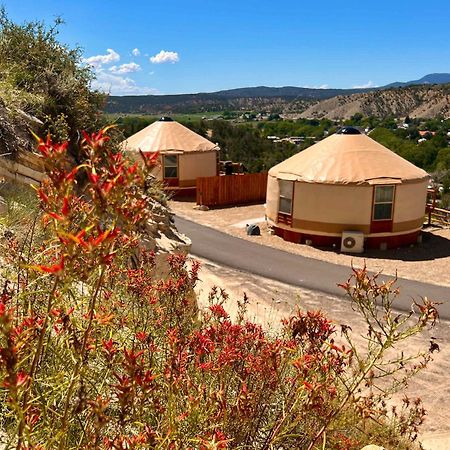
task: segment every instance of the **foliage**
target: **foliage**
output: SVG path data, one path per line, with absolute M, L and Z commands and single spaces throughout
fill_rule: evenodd
M 335 125 L 331 120 L 325 119 L 321 120 L 315 119 L 299 119 L 297 120 L 286 120 L 274 122 L 260 122 L 257 126 L 262 132 L 265 137 L 272 135 L 280 137 L 296 136 L 301 137 L 313 137 L 313 139 L 320 139 L 329 131 L 335 129 Z
M 327 119 L 299 119 L 297 120 L 275 120 L 240 123 L 224 120 L 190 120 L 182 122 L 194 131 L 218 143 L 221 149 L 221 159 L 242 162 L 249 172 L 265 171 L 294 154 L 308 147 L 317 141 L 333 133 L 339 128 L 339 124 Z M 443 120 L 439 118 L 423 120 L 406 118 L 409 128 L 398 128 L 399 123 L 392 117 L 381 119 L 373 117 L 364 117 L 360 114 L 356 114 L 343 125 L 352 125 L 370 129 L 371 137 L 414 164 L 430 172 L 450 170 L 450 148 L 447 133 L 450 129 L 450 120 Z M 126 138 L 155 121 L 156 117 L 146 116 L 126 116 L 118 118 L 117 123 Z M 280 138 L 295 136 L 304 139 L 301 144 L 295 145 L 288 142 L 274 142 L 267 139 L 268 135 Z M 434 131 L 435 135 L 429 135 L 426 142 L 417 143 L 422 130 Z
M 242 162 L 249 172 L 257 172 L 268 171 L 272 166 L 296 153 L 294 145 L 288 143 L 276 144 L 266 139 L 259 130 L 250 125 L 245 124 L 235 125 L 223 120 L 216 120 L 207 123 L 211 130 L 211 140 L 218 143 L 221 148 L 221 160 L 229 160 L 237 162 Z
M 144 167 L 131 163 L 112 150 L 105 131 L 84 135 L 81 151 L 86 160 L 74 169 L 66 166 L 67 143 L 55 144 L 49 139 L 38 144 L 48 169 L 48 179 L 37 191 L 42 210 L 43 242 L 34 232 L 22 238 L 10 232 L 1 243 L 7 263 L 2 274 L 5 280 L 0 298 L 0 425 L 4 433 L 4 447 L 21 449 L 68 448 L 253 449 L 288 448 L 352 450 L 372 440 L 400 449 L 410 448 L 424 414 L 421 403 L 404 398 L 402 409 L 389 413 L 385 400 L 431 359 L 427 351 L 416 354 L 399 353 L 402 341 L 434 324 L 438 315 L 434 304 L 426 299 L 414 305 L 417 313 L 397 314 L 391 311 L 395 294 L 393 282 L 379 283 L 363 269 L 355 270 L 344 288 L 367 324 L 367 349 L 361 351 L 352 343 L 350 327 L 342 325 L 340 337 L 334 326 L 320 311 L 297 312 L 284 321 L 281 333 L 270 333 L 245 318 L 245 298 L 236 321 L 232 321 L 224 308 L 225 292 L 217 288 L 210 293 L 210 307 L 199 316 L 192 290 L 198 278 L 199 263 L 192 262 L 189 268 L 183 255 L 170 255 L 168 276 L 160 277 L 156 256 L 139 250 L 137 245 L 141 226 L 151 215 L 147 201 L 158 193 L 158 187 L 145 174 L 156 162 L 156 158 L 146 159 Z M 75 189 L 77 178 L 83 172 L 88 181 L 84 189 Z
M 406 130 L 391 130 L 381 127 L 377 127 L 371 132 L 370 137 L 376 140 L 390 149 L 419 167 L 431 172 L 438 170 L 446 170 L 450 169 L 450 151 L 446 135 L 447 131 L 450 127 L 450 121 L 440 123 L 439 131 L 433 136 L 430 135 L 426 141 L 418 143 L 417 140 L 420 136 L 416 126 L 411 126 Z
M 123 134 L 126 139 L 154 122 L 159 119 L 155 117 L 149 116 L 143 116 L 129 115 L 127 116 L 119 117 L 115 120 L 115 124 L 119 127 Z
M 57 41 L 58 29 L 62 22 L 58 18 L 52 27 L 48 28 L 41 22 L 31 22 L 20 25 L 14 23 L 8 18 L 4 9 L 0 9 L 0 77 L 1 97 L 6 104 L 14 109 L 22 109 L 44 121 L 44 135 L 49 130 L 56 139 L 68 139 L 74 144 L 79 140 L 77 130 L 96 126 L 99 110 L 105 99 L 102 94 L 89 90 L 93 75 L 91 68 L 82 64 L 80 48 L 71 49 Z M 73 144 L 72 149 L 77 147 Z

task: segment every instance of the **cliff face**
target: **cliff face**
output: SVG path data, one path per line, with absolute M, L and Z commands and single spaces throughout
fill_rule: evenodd
M 322 101 L 306 109 L 300 116 L 306 118 L 350 119 L 354 114 L 359 113 L 365 116 L 385 117 L 389 116 L 402 117 L 407 116 L 411 117 L 430 118 L 438 116 L 450 117 L 450 85 L 442 86 L 418 86 L 403 88 L 381 90 L 368 93 L 340 96 Z
M 8 109 L 0 97 L 0 158 L 7 157 L 12 159 L 20 149 L 25 150 L 31 150 L 33 146 L 31 136 L 28 130 L 31 124 L 27 123 L 34 119 L 21 111 L 12 111 Z

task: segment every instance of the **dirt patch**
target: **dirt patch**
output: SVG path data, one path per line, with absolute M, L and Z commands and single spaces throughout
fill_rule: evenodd
M 237 301 L 242 300 L 245 292 L 248 298 L 248 317 L 269 329 L 276 330 L 280 325 L 281 318 L 288 316 L 297 306 L 306 310 L 320 309 L 335 322 L 337 327 L 341 324 L 351 324 L 354 340 L 362 344 L 366 330 L 359 315 L 352 309 L 349 301 L 300 288 L 295 288 L 281 283 L 231 269 L 218 266 L 207 261 L 202 261 L 200 280 L 196 289 L 201 307 L 208 306 L 208 294 L 213 286 L 226 287 L 229 298 L 224 307 L 233 318 L 237 313 Z M 421 440 L 426 450 L 442 450 L 450 448 L 450 410 L 443 407 L 450 396 L 450 386 L 448 382 L 450 370 L 450 321 L 441 321 L 432 331 L 426 332 L 421 336 L 412 338 L 409 343 L 413 351 L 428 348 L 431 336 L 436 338 L 440 351 L 434 353 L 434 360 L 428 368 L 411 381 L 406 393 L 410 398 L 420 397 L 429 413 L 422 429 Z
M 280 249 L 303 256 L 349 267 L 353 265 L 360 267 L 366 263 L 369 270 L 376 272 L 380 271 L 387 275 L 396 275 L 400 277 L 445 286 L 450 286 L 450 233 L 450 229 L 429 228 L 424 231 L 422 244 L 411 247 L 402 248 L 383 251 L 377 250 L 366 251 L 363 255 L 349 255 L 328 249 L 320 249 L 304 245 L 291 243 L 269 233 L 269 228 L 265 220 L 264 204 L 216 209 L 204 211 L 194 209 L 195 202 L 170 201 L 170 206 L 177 215 L 241 238 L 260 244 Z M 261 236 L 246 236 L 245 223 L 257 223 L 261 230 Z

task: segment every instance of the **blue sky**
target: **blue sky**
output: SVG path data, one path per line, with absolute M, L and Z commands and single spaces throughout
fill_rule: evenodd
M 138 1 L 94 0 L 1 0 L 10 18 L 16 22 L 43 20 L 50 25 L 57 15 L 66 21 L 60 31 L 60 40 L 70 46 L 79 45 L 84 49 L 84 56 L 96 72 L 97 78 L 94 86 L 117 95 L 194 93 L 249 86 L 298 86 L 347 88 L 357 86 L 371 86 L 415 79 L 432 72 L 450 72 L 450 0 L 409 1 L 395 0 L 366 1 L 236 0 L 142 0 Z

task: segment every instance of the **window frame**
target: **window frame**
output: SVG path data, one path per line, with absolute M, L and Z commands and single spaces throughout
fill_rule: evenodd
M 393 221 L 394 211 L 395 196 L 396 190 L 396 186 L 388 184 L 386 185 L 375 185 L 374 188 L 373 198 L 372 217 L 372 222 L 389 221 Z M 390 211 L 390 215 L 387 219 L 386 217 L 380 218 L 376 218 L 375 214 L 376 214 L 376 205 L 391 205 Z M 383 200 L 377 200 L 377 190 L 384 188 L 392 188 L 392 193 L 391 197 L 389 201 Z
M 179 175 L 179 160 L 178 155 L 170 154 L 164 154 L 163 157 L 163 178 L 166 179 L 178 179 Z M 170 168 L 171 169 L 176 168 L 176 176 L 166 176 L 166 168 Z M 175 158 L 175 164 L 167 165 L 166 162 L 166 158 Z
M 292 216 L 293 210 L 294 185 L 294 181 L 288 180 L 284 180 L 278 179 L 279 184 L 279 188 L 278 209 L 278 213 L 281 214 L 288 216 Z M 290 197 L 285 195 L 282 195 L 282 189 L 281 184 L 284 183 L 290 183 L 291 190 L 290 191 Z M 281 206 L 282 200 L 289 200 L 290 202 L 290 210 L 289 212 L 283 211 L 281 210 Z

